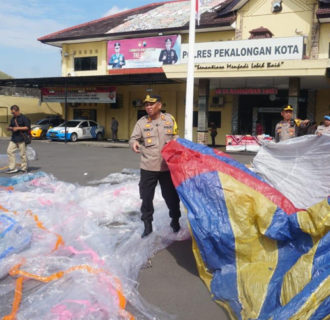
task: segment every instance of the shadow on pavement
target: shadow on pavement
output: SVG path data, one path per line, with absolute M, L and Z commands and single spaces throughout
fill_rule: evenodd
M 198 273 L 192 249 L 192 241 L 191 239 L 183 241 L 177 242 L 176 242 L 171 245 L 166 249 L 175 259 L 178 265 L 179 265 L 186 270 L 192 274 L 198 277 Z

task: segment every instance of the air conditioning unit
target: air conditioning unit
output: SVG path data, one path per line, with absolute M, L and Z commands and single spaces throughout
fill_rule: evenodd
M 211 106 L 214 107 L 219 107 L 224 105 L 224 97 L 222 96 L 215 96 L 213 97 L 212 98 L 212 102 Z

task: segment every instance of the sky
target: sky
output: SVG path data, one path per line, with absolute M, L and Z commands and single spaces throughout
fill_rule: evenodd
M 61 49 L 49 45 L 43 44 L 37 40 L 38 38 L 63 29 L 69 27 L 90 21 L 125 10 L 134 8 L 156 2 L 161 2 L 164 0 L 123 0 L 119 1 L 111 0 L 6 0 L 0 0 L 0 70 L 15 78 L 53 77 L 61 75 Z

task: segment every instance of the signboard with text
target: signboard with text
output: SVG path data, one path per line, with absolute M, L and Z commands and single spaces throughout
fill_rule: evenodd
M 68 103 L 116 103 L 116 87 L 69 87 L 66 92 L 65 87 L 56 87 L 52 88 L 48 87 L 49 88 L 42 88 L 41 91 L 42 97 L 42 101 L 47 102 L 60 102 L 65 103 L 65 97 Z
M 303 37 L 289 37 L 287 38 L 277 38 L 255 39 L 232 41 L 225 41 L 211 42 L 195 43 L 195 63 L 212 63 L 231 62 L 254 61 L 267 61 L 290 60 L 295 60 L 302 59 L 303 55 Z M 188 63 L 188 44 L 181 44 L 181 63 Z
M 219 95 L 265 95 L 269 95 L 274 94 L 275 96 L 278 92 L 278 88 L 219 88 L 215 90 L 215 93 Z
M 181 49 L 181 36 L 173 35 L 165 36 L 118 40 L 108 41 L 107 58 L 108 70 L 114 69 L 137 68 L 147 68 L 160 67 L 166 64 L 176 64 L 180 63 Z

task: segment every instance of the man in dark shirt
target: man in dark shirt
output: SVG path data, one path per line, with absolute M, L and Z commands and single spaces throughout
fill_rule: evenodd
M 12 132 L 12 136 L 8 146 L 7 151 L 9 166 L 7 173 L 16 173 L 19 171 L 16 167 L 16 158 L 15 154 L 17 150 L 19 150 L 21 161 L 21 172 L 26 173 L 28 169 L 27 159 L 26 152 L 26 147 L 24 135 L 27 135 L 30 129 L 30 120 L 22 114 L 20 112 L 20 108 L 16 105 L 10 106 L 11 113 L 13 117 L 10 122 L 10 126 L 6 129 Z
M 112 117 L 111 127 L 112 135 L 112 140 L 114 141 L 118 141 L 118 137 L 117 136 L 119 124 L 117 119 L 114 118 L 116 117 Z

